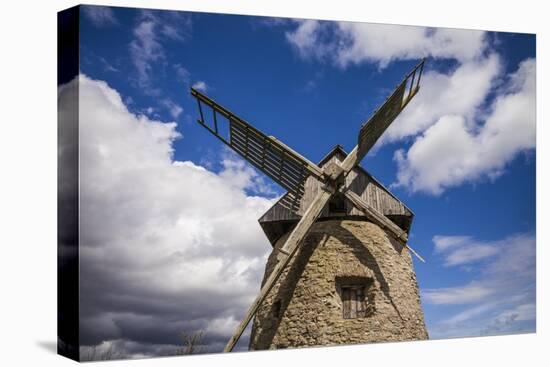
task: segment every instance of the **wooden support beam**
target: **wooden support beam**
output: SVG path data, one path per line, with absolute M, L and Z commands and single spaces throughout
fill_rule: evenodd
M 354 149 L 349 153 L 341 164 L 341 168 L 342 168 L 345 175 L 347 176 L 347 175 L 354 167 L 360 163 L 358 160 L 358 146 L 356 145 Z
M 234 347 L 250 321 L 262 303 L 281 275 L 283 271 L 297 251 L 310 229 L 312 225 L 319 216 L 327 203 L 333 194 L 329 191 L 324 190 L 320 190 L 311 204 L 286 241 L 278 255 L 278 262 L 261 289 L 259 294 L 254 301 L 233 335 L 225 347 L 223 352 L 230 352 Z
M 404 231 L 389 219 L 375 209 L 357 194 L 350 190 L 344 190 L 345 195 L 358 209 L 362 210 L 368 218 L 383 229 L 387 230 L 391 233 L 393 237 L 397 239 L 399 243 L 411 251 L 417 258 L 423 262 L 426 262 L 418 253 L 407 244 L 408 238 L 407 233 Z

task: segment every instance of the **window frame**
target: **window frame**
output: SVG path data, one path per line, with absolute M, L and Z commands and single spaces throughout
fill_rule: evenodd
M 337 294 L 339 295 L 341 303 L 341 317 L 345 320 L 351 320 L 359 318 L 366 318 L 372 316 L 375 312 L 375 297 L 374 280 L 372 277 L 366 276 L 344 275 L 344 276 L 335 276 L 335 283 Z
M 350 285 L 341 285 L 342 311 L 342 317 L 345 319 L 349 319 L 362 318 L 366 316 L 366 285 L 361 285 L 354 284 Z

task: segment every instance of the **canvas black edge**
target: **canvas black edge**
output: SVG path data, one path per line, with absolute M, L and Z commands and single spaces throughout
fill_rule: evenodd
M 58 150 L 57 235 L 57 349 L 58 354 L 76 361 L 80 361 L 79 322 L 79 182 L 79 161 L 78 157 L 79 145 L 79 97 L 77 88 L 68 88 L 71 104 L 62 106 L 58 105 Z M 79 51 L 80 5 L 57 12 L 57 87 L 58 93 L 69 83 L 78 83 L 79 65 Z

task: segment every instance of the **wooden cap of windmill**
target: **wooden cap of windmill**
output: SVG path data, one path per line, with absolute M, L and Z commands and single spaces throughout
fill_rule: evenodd
M 344 187 L 353 191 L 373 207 L 388 218 L 408 234 L 413 220 L 413 212 L 361 166 L 357 164 L 345 178 Z M 311 176 L 306 179 L 304 187 L 305 193 L 296 204 L 291 201 L 295 198 L 289 193 L 282 196 L 258 221 L 272 245 L 283 235 L 289 231 L 301 217 L 310 204 L 316 193 L 322 189 L 322 183 Z M 342 195 L 335 195 L 320 214 L 320 219 L 325 218 L 344 217 L 368 220 L 368 216 Z M 319 162 L 318 166 L 323 169 L 328 168 L 336 162 L 340 164 L 348 155 L 341 145 L 337 145 Z

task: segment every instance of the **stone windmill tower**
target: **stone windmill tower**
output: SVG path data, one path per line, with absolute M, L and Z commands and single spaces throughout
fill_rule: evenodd
M 406 244 L 414 213 L 358 164 L 418 91 L 424 64 L 423 59 L 403 80 L 385 102 L 360 129 L 357 146 L 348 154 L 337 145 L 317 166 L 273 137 L 267 136 L 231 112 L 195 89 L 190 92 L 197 99 L 200 115 L 199 123 L 230 147 L 288 191 L 288 192 L 258 220 L 274 249 L 268 260 L 260 293 L 223 351 L 231 351 L 251 319 L 255 316 L 249 347 L 253 350 L 388 341 L 428 339 L 410 253 L 424 260 Z M 205 121 L 204 106 L 213 112 L 211 121 Z

